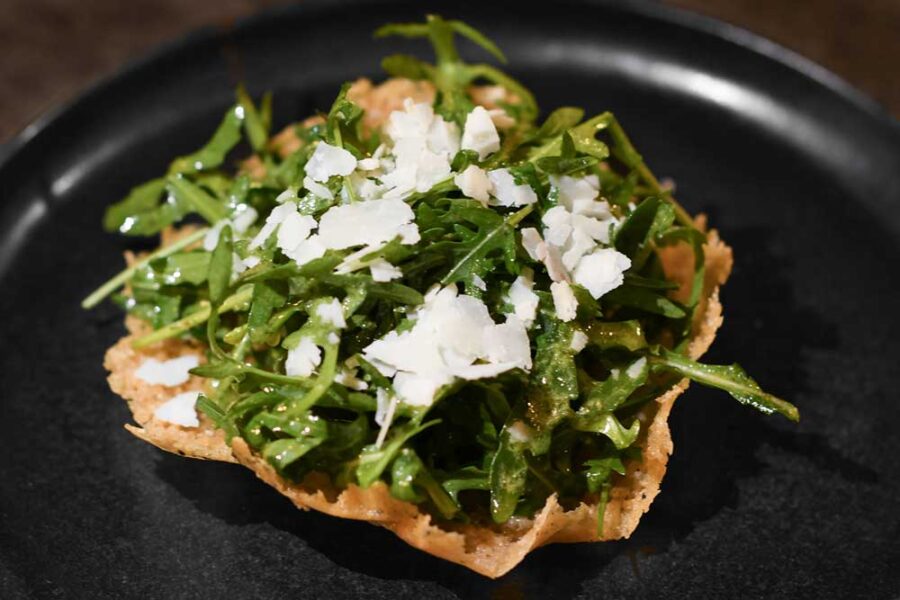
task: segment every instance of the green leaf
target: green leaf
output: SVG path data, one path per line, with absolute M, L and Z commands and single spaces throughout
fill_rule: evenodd
M 459 20 L 453 20 L 449 22 L 454 31 L 460 35 L 468 39 L 491 54 L 502 63 L 506 63 L 507 61 L 503 53 L 495 43 L 482 33 L 473 27 Z
M 417 503 L 424 501 L 425 497 L 429 497 L 442 516 L 447 519 L 451 519 L 460 510 L 455 500 L 434 478 L 414 451 L 408 448 L 403 448 L 393 463 L 391 471 L 391 484 L 390 488 L 392 495 L 402 500 Z M 424 489 L 425 494 L 419 493 L 418 488 Z
M 460 228 L 456 231 L 462 240 L 452 246 L 453 253 L 458 256 L 455 263 L 441 279 L 441 286 L 457 282 L 466 282 L 470 284 L 475 275 L 482 279 L 494 269 L 496 258 L 503 258 L 509 272 L 517 272 L 515 235 L 514 234 L 516 224 L 534 209 L 530 205 L 505 218 L 492 210 L 480 207 L 474 202 L 458 202 L 453 204 L 447 215 L 455 223 L 461 222 L 473 225 L 475 229 Z
M 239 105 L 235 105 L 228 110 L 219 126 L 207 144 L 193 153 L 175 160 L 170 166 L 169 174 L 190 174 L 219 167 L 224 161 L 227 154 L 240 141 L 244 110 Z
M 582 119 L 584 115 L 584 110 L 577 107 L 562 107 L 555 110 L 551 113 L 540 127 L 530 138 L 530 140 L 542 140 L 559 136 L 568 130 L 576 126 Z
M 383 58 L 381 65 L 385 72 L 394 77 L 400 77 L 415 80 L 431 80 L 434 76 L 434 67 L 431 65 L 412 56 L 403 54 L 396 54 Z
M 725 391 L 741 403 L 751 406 L 766 414 L 778 413 L 795 422 L 799 421 L 799 412 L 793 404 L 765 392 L 759 386 L 739 365 L 706 365 L 692 360 L 682 355 L 660 348 L 657 355 L 650 357 L 652 363 L 673 371 L 698 383 Z
M 208 232 L 208 228 L 202 228 L 167 246 L 161 248 L 122 271 L 99 287 L 81 302 L 82 308 L 89 309 L 96 305 L 132 278 L 136 272 L 155 261 L 180 251 L 201 239 Z
M 619 368 L 612 369 L 608 378 L 602 382 L 593 386 L 588 392 L 586 400 L 577 412 L 575 421 L 583 417 L 588 417 L 593 414 L 611 412 L 617 409 L 636 389 L 645 384 L 649 375 L 649 363 L 645 357 L 640 357 L 632 362 Z
M 261 153 L 264 149 L 269 137 L 269 125 L 266 121 L 271 118 L 270 113 L 267 117 L 259 112 L 242 83 L 238 87 L 236 92 L 239 106 L 243 112 L 243 123 L 246 133 L 254 152 Z M 264 100 L 264 104 L 269 106 L 269 113 L 271 110 L 271 95 L 266 95 L 268 101 Z
M 263 450 L 263 458 L 281 472 L 290 465 L 296 462 L 314 448 L 323 443 L 324 438 L 307 436 L 308 437 L 280 439 L 266 444 Z
M 535 342 L 535 355 L 527 392 L 528 421 L 540 431 L 549 431 L 572 412 L 570 402 L 578 397 L 579 391 L 576 365 L 574 359 L 576 352 L 572 347 L 572 339 L 576 330 L 573 324 L 563 322 L 549 315 L 542 315 L 542 332 L 537 335 Z
M 524 423 L 511 417 L 500 433 L 499 444 L 490 464 L 490 507 L 492 517 L 495 523 L 505 523 L 514 514 L 520 498 L 524 492 L 527 479 L 528 467 L 525 457 L 526 443 L 519 441 L 512 428 L 522 427 Z
M 623 476 L 627 470 L 619 457 L 609 457 L 590 460 L 585 463 L 587 469 L 584 474 L 588 489 L 593 493 L 600 492 L 600 498 L 598 502 L 598 536 L 603 536 L 604 530 L 605 511 L 608 503 L 611 486 L 611 476 L 613 471 Z
M 665 296 L 647 288 L 630 286 L 626 284 L 614 289 L 603 296 L 603 304 L 618 305 L 637 309 L 654 314 L 658 314 L 670 319 L 680 319 L 687 315 L 684 309 Z
M 359 457 L 359 462 L 356 470 L 357 478 L 361 487 L 366 488 L 380 478 L 382 473 L 391 462 L 406 442 L 426 429 L 439 423 L 441 420 L 433 420 L 421 425 L 411 421 L 403 425 L 393 427 L 391 437 L 379 448 L 373 444 L 365 447 Z
M 632 352 L 647 347 L 647 342 L 645 338 L 642 325 L 638 320 L 630 320 L 618 322 L 595 321 L 588 326 L 585 332 L 589 339 L 591 344 L 602 350 L 613 348 L 624 348 Z
M 253 296 L 247 321 L 251 341 L 258 344 L 270 336 L 269 322 L 274 310 L 282 307 L 287 299 L 287 286 L 280 280 L 259 281 L 253 285 Z
M 621 475 L 625 475 L 626 469 L 620 457 L 608 457 L 588 460 L 583 464 L 587 468 L 584 474 L 586 479 L 588 490 L 593 493 L 598 492 L 604 485 L 608 483 L 613 472 L 617 473 Z
M 449 475 L 441 484 L 454 501 L 458 503 L 458 496 L 461 491 L 468 490 L 479 490 L 488 491 L 491 489 L 489 473 L 474 467 L 466 467 Z
M 117 231 L 122 234 L 140 236 L 155 234 L 167 226 L 182 218 L 189 210 L 174 199 L 162 199 L 166 183 L 165 178 L 157 178 L 133 188 L 125 199 L 108 207 L 105 212 L 103 222 L 104 228 L 110 232 Z
M 231 230 L 230 226 L 225 226 L 220 232 L 218 242 L 213 252 L 209 263 L 208 280 L 210 300 L 214 306 L 218 306 L 224 298 L 229 286 L 232 274 L 233 251 Z
M 196 409 L 210 418 L 218 429 L 224 430 L 225 435 L 225 439 L 229 446 L 233 438 L 239 436 L 239 432 L 231 420 L 221 408 L 208 397 L 204 394 L 199 394 L 196 404 Z
M 224 205 L 201 188 L 181 175 L 175 175 L 167 177 L 166 184 L 166 189 L 181 206 L 185 206 L 198 213 L 212 225 L 228 216 L 228 210 Z

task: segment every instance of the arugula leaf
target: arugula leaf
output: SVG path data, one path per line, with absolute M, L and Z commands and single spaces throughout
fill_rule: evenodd
M 232 273 L 233 252 L 232 243 L 232 235 L 230 226 L 226 226 L 220 231 L 218 243 L 211 256 L 207 277 L 208 282 L 210 302 L 215 306 L 219 305 L 223 299 L 228 289 Z
M 155 234 L 165 227 L 180 219 L 187 213 L 187 209 L 173 198 L 169 201 L 159 202 L 167 184 L 165 178 L 156 178 L 133 188 L 125 199 L 108 207 L 105 212 L 103 222 L 104 228 L 110 232 L 117 231 L 123 234 L 141 236 Z
M 685 311 L 673 301 L 651 289 L 625 284 L 603 295 L 603 304 L 626 306 L 654 314 L 658 314 L 670 319 L 679 319 L 687 315 Z
M 626 468 L 619 457 L 609 457 L 589 460 L 584 463 L 587 468 L 584 474 L 588 489 L 592 493 L 600 492 L 600 499 L 598 503 L 598 535 L 603 536 L 604 528 L 605 510 L 608 503 L 611 484 L 610 480 L 613 472 L 625 476 Z
M 366 488 L 379 479 L 381 475 L 407 441 L 424 430 L 439 423 L 439 420 L 433 420 L 420 425 L 412 421 L 400 426 L 395 426 L 391 436 L 381 448 L 371 445 L 365 447 L 359 457 L 359 461 L 356 471 L 357 478 L 360 486 Z
M 451 268 L 441 279 L 440 284 L 445 285 L 462 281 L 467 283 L 467 289 L 474 288 L 473 281 L 475 276 L 483 278 L 494 269 L 495 257 L 498 253 L 505 264 L 508 271 L 515 274 L 518 269 L 516 259 L 515 226 L 534 209 L 530 204 L 506 218 L 489 209 L 478 206 L 473 202 L 453 204 L 446 217 L 455 223 L 465 222 L 476 226 L 474 231 L 464 227 L 455 228 L 461 241 L 452 245 L 453 253 L 459 257 Z
M 444 518 L 450 519 L 458 513 L 460 509 L 454 498 L 437 482 L 414 451 L 408 448 L 403 448 L 393 462 L 391 472 L 391 493 L 399 499 L 416 503 L 422 502 L 427 495 Z M 416 488 L 424 489 L 425 495 L 421 494 Z
M 795 422 L 799 421 L 799 411 L 793 404 L 765 392 L 759 386 L 739 365 L 705 365 L 692 360 L 680 354 L 661 348 L 650 359 L 652 363 L 673 371 L 698 383 L 725 391 L 741 403 L 749 405 L 766 414 L 778 413 Z
M 256 107 L 243 84 L 240 84 L 237 89 L 237 95 L 238 103 L 243 115 L 243 125 L 253 150 L 258 153 L 264 151 L 269 135 L 269 130 L 271 115 L 271 94 L 267 94 L 263 101 L 263 106 L 268 108 L 261 112 Z
M 182 174 L 190 174 L 217 168 L 223 163 L 228 152 L 237 145 L 241 137 L 241 129 L 244 118 L 244 109 L 239 105 L 235 105 L 228 110 L 219 126 L 207 144 L 193 153 L 174 160 L 169 169 L 169 175 Z
M 490 503 L 491 515 L 495 523 L 505 523 L 514 513 L 520 498 L 525 488 L 528 471 L 528 467 L 525 457 L 526 444 L 515 436 L 512 430 L 523 425 L 521 421 L 511 417 L 500 433 L 499 444 L 490 464 L 490 488 L 491 492 Z
M 573 324 L 559 321 L 555 316 L 542 315 L 542 332 L 536 337 L 535 344 L 536 348 L 527 396 L 527 414 L 529 422 L 540 431 L 549 431 L 572 413 L 570 402 L 578 397 L 579 391 L 575 359 L 576 352 L 572 347 L 572 338 L 576 330 Z

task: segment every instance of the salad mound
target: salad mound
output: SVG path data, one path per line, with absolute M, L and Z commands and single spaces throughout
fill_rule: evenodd
M 693 219 L 651 172 L 611 113 L 585 119 L 581 108 L 560 107 L 538 123 L 538 106 L 528 89 L 493 65 L 463 63 L 455 47 L 456 36 L 466 38 L 505 63 L 497 45 L 466 23 L 429 16 L 424 23 L 386 25 L 375 34 L 430 39 L 437 57 L 433 64 L 408 55 L 391 55 L 382 62 L 391 79 L 377 86 L 366 80 L 344 85 L 330 110 L 271 135 L 272 96 L 256 105 L 243 88 L 207 145 L 175 160 L 165 175 L 140 185 L 104 215 L 107 230 L 138 236 L 161 234 L 161 248 L 143 256 L 126 255 L 129 267 L 84 300 L 88 309 L 109 295 L 127 310 L 129 334 L 106 353 L 111 388 L 128 401 L 138 427 L 126 425 L 138 437 L 177 454 L 244 464 L 302 508 L 381 524 L 418 548 L 495 578 L 513 568 L 531 549 L 547 543 L 614 539 L 630 535 L 656 495 L 672 446 L 666 421 L 673 402 L 691 381 L 718 388 L 764 413 L 799 419 L 796 407 L 764 391 L 739 366 L 699 364 L 722 320 L 717 290 L 731 271 L 731 251 L 701 217 Z M 231 156 L 249 153 L 234 169 Z

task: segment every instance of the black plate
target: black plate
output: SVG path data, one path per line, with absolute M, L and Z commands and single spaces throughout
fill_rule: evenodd
M 897 378 L 900 332 L 900 127 L 865 98 L 825 71 L 742 31 L 653 5 L 503 6 L 495 2 L 433 4 L 431 10 L 466 19 L 493 36 L 510 55 L 512 72 L 534 89 L 544 108 L 565 104 L 615 110 L 657 173 L 677 179 L 679 197 L 691 211 L 706 211 L 736 252 L 738 266 L 723 295 L 727 321 L 709 360 L 739 360 L 767 387 L 797 402 L 804 416 L 799 426 L 758 415 L 720 394 L 695 387 L 679 401 L 671 420 L 676 449 L 659 498 L 630 541 L 553 547 L 537 551 L 512 573 L 495 583 L 411 549 L 388 532 L 366 524 L 301 513 L 242 467 L 178 459 L 139 442 L 121 428 L 130 419 L 124 403 L 107 389 L 101 355 L 123 333 L 119 312 L 109 305 L 85 314 L 77 303 L 89 290 L 120 267 L 120 251 L 134 243 L 100 232 L 101 210 L 135 184 L 163 171 L 171 157 L 199 146 L 216 124 L 240 78 L 256 93 L 274 90 L 279 125 L 329 105 L 339 83 L 360 74 L 377 75 L 379 56 L 412 43 L 374 42 L 369 34 L 381 22 L 419 18 L 422 8 L 392 4 L 309 3 L 249 20 L 228 31 L 202 31 L 141 61 L 23 133 L 0 169 L 0 378 L 0 580 L 4 594 L 43 597 L 403 597 L 568 597 L 891 597 L 900 593 L 900 450 Z

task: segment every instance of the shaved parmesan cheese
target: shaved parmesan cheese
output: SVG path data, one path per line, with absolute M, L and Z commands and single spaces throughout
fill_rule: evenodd
M 469 165 L 466 169 L 454 177 L 454 183 L 465 196 L 479 201 L 486 205 L 490 197 L 490 192 L 492 185 L 485 171 L 475 165 Z
M 521 275 L 519 275 L 510 287 L 507 296 L 507 300 L 513 307 L 513 314 L 522 321 L 525 327 L 530 327 L 534 321 L 539 303 L 539 297 L 533 291 L 533 273 L 530 269 L 524 268 Z
M 164 361 L 159 361 L 153 358 L 147 358 L 135 372 L 135 376 L 148 384 L 157 385 L 162 385 L 170 387 L 177 386 L 187 382 L 190 376 L 189 370 L 198 366 L 199 358 L 195 355 L 187 355 Z
M 315 182 L 327 182 L 330 177 L 336 175 L 344 176 L 349 175 L 356 169 L 357 161 L 353 154 L 342 148 L 331 145 L 325 142 L 320 142 L 306 164 L 305 170 L 307 175 Z
M 353 390 L 360 391 L 368 389 L 368 383 L 357 376 L 359 363 L 354 357 L 345 361 L 342 367 L 335 377 L 334 382 Z
M 562 281 L 552 283 L 550 288 L 557 316 L 561 320 L 565 322 L 571 321 L 576 317 L 577 311 L 577 301 L 573 291 L 568 282 Z
M 500 149 L 500 138 L 491 116 L 483 106 L 477 106 L 467 115 L 461 145 L 462 149 L 477 151 L 480 160 L 484 160 L 488 155 Z
M 537 229 L 530 227 L 521 229 L 521 238 L 522 246 L 533 260 L 540 260 L 538 252 L 538 247 L 544 242 L 540 234 Z
M 646 366 L 647 360 L 645 357 L 642 357 L 632 363 L 626 370 L 626 374 L 628 378 L 634 379 L 639 376 Z
M 321 243 L 328 249 L 342 249 L 356 246 L 382 244 L 400 235 L 404 244 L 413 244 L 419 240 L 418 229 L 414 222 L 414 213 L 407 203 L 399 199 L 379 199 L 332 207 L 321 217 L 319 224 L 319 235 Z
M 492 189 L 491 194 L 494 200 L 489 202 L 489 204 L 507 207 L 514 207 L 528 205 L 537 202 L 537 196 L 530 186 L 526 184 L 517 184 L 511 172 L 506 168 L 492 170 L 488 172 L 488 177 L 492 185 Z
M 238 207 L 231 219 L 232 229 L 239 234 L 243 234 L 249 227 L 255 223 L 258 216 L 258 212 L 253 207 L 243 204 Z
M 492 377 L 513 368 L 530 369 L 532 365 L 529 339 L 523 322 L 514 315 L 509 316 L 504 324 L 494 324 L 485 304 L 481 300 L 465 295 L 459 295 L 455 286 L 433 288 L 425 295 L 425 302 L 411 316 L 414 326 L 401 332 L 393 331 L 363 349 L 364 356 L 384 373 L 395 370 L 393 386 L 401 401 L 409 405 L 426 406 L 431 404 L 437 391 L 458 377 L 469 379 Z
M 285 371 L 288 376 L 307 377 L 311 375 L 321 362 L 321 349 L 308 337 L 303 337 L 299 342 L 295 348 L 289 350 L 285 364 Z
M 229 225 L 236 237 L 242 234 L 256 221 L 258 214 L 255 209 L 246 205 L 240 205 L 231 219 L 223 219 L 219 221 L 211 227 L 204 237 L 203 244 L 204 249 L 211 252 L 217 246 L 220 234 L 225 225 Z
M 377 282 L 387 282 L 393 280 L 402 278 L 403 275 L 401 270 L 384 259 L 378 259 L 368 264 L 368 266 L 373 280 Z
M 598 299 L 608 292 L 622 285 L 625 271 L 630 268 L 631 262 L 628 257 L 611 248 L 597 250 L 581 259 L 574 273 L 575 282 L 587 289 L 593 297 Z
M 334 195 L 330 189 L 324 185 L 315 181 L 308 175 L 303 178 L 303 187 L 315 196 L 329 200 L 334 200 Z
M 383 444 L 393 420 L 398 402 L 398 397 L 392 393 L 390 397 L 384 389 L 380 388 L 376 391 L 377 410 L 375 416 L 376 423 L 381 426 L 375 444 L 376 448 L 380 448 Z
M 589 340 L 588 336 L 584 332 L 577 330 L 573 333 L 570 345 L 571 349 L 578 353 L 586 347 Z
M 487 286 L 485 281 L 481 277 L 474 273 L 471 278 L 472 280 L 472 284 L 478 289 L 483 291 L 487 291 Z
M 301 242 L 291 250 L 283 250 L 284 254 L 294 261 L 299 265 L 303 265 L 315 259 L 322 257 L 326 250 L 325 246 L 321 243 L 319 235 L 313 235 Z
M 154 418 L 184 427 L 199 427 L 200 423 L 196 411 L 195 406 L 200 393 L 197 391 L 189 391 L 177 395 L 155 409 L 154 414 Z
M 393 162 L 381 160 L 385 173 L 380 177 L 385 190 L 383 198 L 402 199 L 414 191 L 426 192 L 437 183 L 447 179 L 451 174 L 450 162 L 459 149 L 459 131 L 455 123 L 448 122 L 435 114 L 430 104 L 424 103 L 417 104 L 407 98 L 404 103 L 404 111 L 392 111 L 384 131 L 392 142 Z
M 319 304 L 316 309 L 316 315 L 320 318 L 323 323 L 329 324 L 339 329 L 346 328 L 346 322 L 344 318 L 342 306 L 337 299 L 332 299 L 331 302 Z
M 276 240 L 279 248 L 287 254 L 292 251 L 302 242 L 308 238 L 313 229 L 317 228 L 317 223 L 311 216 L 305 215 L 301 215 L 295 210 L 287 215 L 279 227 Z
M 372 171 L 376 170 L 380 168 L 381 164 L 380 160 L 376 158 L 366 158 L 358 161 L 357 165 L 357 169 L 361 171 Z
M 290 202 L 275 207 L 268 216 L 263 226 L 254 238 L 249 245 L 249 249 L 252 250 L 262 245 L 271 235 L 275 230 L 288 216 L 297 212 L 297 207 L 294 203 Z

